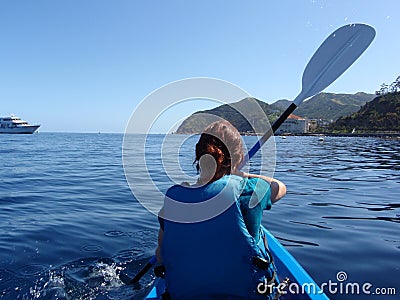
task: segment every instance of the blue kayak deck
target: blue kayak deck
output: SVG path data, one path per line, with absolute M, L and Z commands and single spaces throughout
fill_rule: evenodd
M 264 230 L 267 237 L 269 249 L 273 254 L 278 276 L 281 282 L 287 277 L 290 281 L 289 287 L 286 290 L 287 293 L 280 298 L 287 300 L 293 299 L 300 300 L 330 300 L 323 292 L 311 277 L 297 261 L 268 230 L 263 227 Z M 163 279 L 157 278 L 154 282 L 151 290 L 145 299 L 161 299 L 161 295 L 165 290 L 165 283 Z
M 281 244 L 269 231 L 264 228 L 264 230 L 267 236 L 268 244 L 270 250 L 273 254 L 278 276 L 281 282 L 284 278 L 289 278 L 291 284 L 290 284 L 286 295 L 281 298 L 288 299 L 300 299 L 323 300 L 329 299 L 305 270 L 298 262 Z

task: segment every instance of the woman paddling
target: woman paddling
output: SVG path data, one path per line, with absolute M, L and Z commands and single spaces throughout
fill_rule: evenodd
M 191 186 L 185 184 L 173 186 L 167 191 L 163 207 L 159 217 L 160 224 L 159 245 L 156 252 L 159 263 L 163 266 L 168 297 L 173 299 L 266 299 L 266 294 L 260 295 L 256 287 L 262 282 L 276 287 L 275 270 L 261 227 L 262 213 L 286 194 L 286 187 L 282 182 L 265 176 L 242 173 L 237 169 L 244 157 L 242 139 L 236 128 L 224 119 L 210 124 L 201 135 L 195 150 L 196 157 L 195 162 L 200 175 L 197 183 Z M 272 298 L 272 288 L 269 292 Z

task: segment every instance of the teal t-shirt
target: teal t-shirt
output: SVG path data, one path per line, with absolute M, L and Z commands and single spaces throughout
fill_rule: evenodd
M 241 185 L 240 189 L 242 190 L 238 200 L 240 205 L 240 209 L 247 229 L 251 235 L 255 238 L 256 242 L 258 242 L 260 238 L 260 230 L 263 212 L 263 210 L 267 210 L 271 209 L 272 204 L 271 199 L 271 191 L 270 184 L 263 179 L 255 178 L 245 178 L 241 181 Z M 160 227 L 164 230 L 164 221 L 159 215 L 158 220 L 159 218 Z
M 260 238 L 260 230 L 263 212 L 263 210 L 267 210 L 271 209 L 272 204 L 271 199 L 271 191 L 270 184 L 266 181 L 262 179 L 256 178 L 248 178 L 242 180 L 242 185 L 243 189 L 241 194 L 239 198 L 240 207 L 242 215 L 244 219 L 246 227 L 250 234 L 255 238 L 256 242 L 258 242 Z

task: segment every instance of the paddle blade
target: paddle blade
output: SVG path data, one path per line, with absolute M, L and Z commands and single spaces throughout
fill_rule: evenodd
M 334 81 L 342 74 L 356 61 L 372 42 L 375 36 L 375 30 L 370 26 L 363 24 L 352 24 L 341 27 L 334 32 L 322 43 L 309 62 L 303 74 L 302 85 L 301 97 L 297 97 L 293 102 L 298 106 L 303 100 L 316 94 L 322 91 Z

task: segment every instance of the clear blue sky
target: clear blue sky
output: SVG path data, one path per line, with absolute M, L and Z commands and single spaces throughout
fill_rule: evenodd
M 42 124 L 41 131 L 106 132 L 123 132 L 132 112 L 141 100 L 152 91 L 169 82 L 185 78 L 202 76 L 220 78 L 240 86 L 252 95 L 269 103 L 282 98 L 292 99 L 299 93 L 302 73 L 309 59 L 320 44 L 332 31 L 345 24 L 359 22 L 372 25 L 378 31 L 375 41 L 357 62 L 326 91 L 339 93 L 374 92 L 383 82 L 390 83 L 400 74 L 399 52 L 400 1 L 334 0 L 227 1 L 217 0 L 188 1 L 136 0 L 124 1 L 84 0 L 37 0 L 33 1 L 5 0 L 0 2 L 0 115 L 15 114 L 30 122 Z M 204 107 L 192 105 L 193 111 Z

